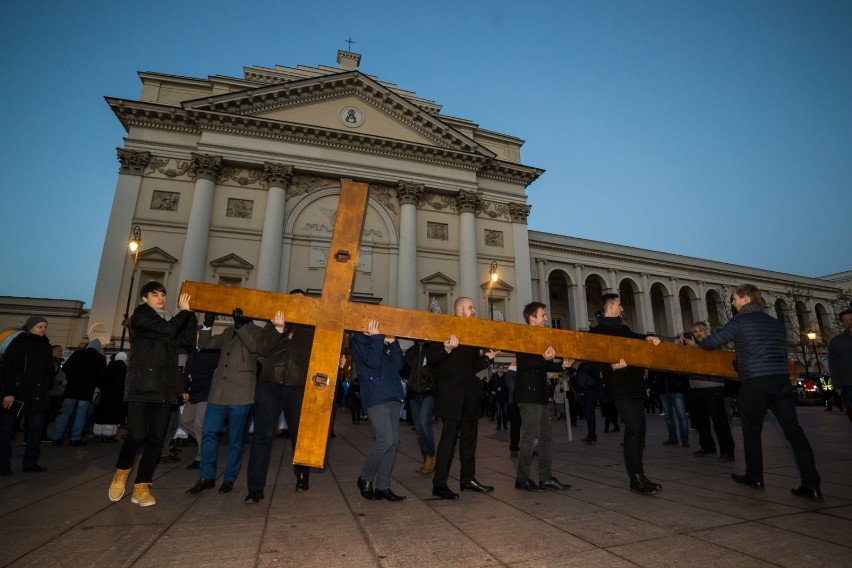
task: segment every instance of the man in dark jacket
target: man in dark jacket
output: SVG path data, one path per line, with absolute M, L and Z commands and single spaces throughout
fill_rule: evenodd
M 457 336 L 453 335 L 442 344 L 435 344 L 428 352 L 426 358 L 429 365 L 437 366 L 438 388 L 436 395 L 435 414 L 443 419 L 442 433 L 437 451 L 432 494 L 443 499 L 458 499 L 458 495 L 449 489 L 447 482 L 457 440 L 459 438 L 459 455 L 461 462 L 460 487 L 462 491 L 467 490 L 482 492 L 492 492 L 494 487 L 481 484 L 475 477 L 475 457 L 478 429 L 478 421 L 481 416 L 480 400 L 482 391 L 481 382 L 476 373 L 488 367 L 497 352 L 490 350 L 482 354 L 478 347 L 460 346 Z M 455 315 L 461 317 L 475 317 L 476 310 L 472 298 L 460 297 L 454 304 Z
M 188 294 L 181 294 L 178 304 L 180 312 L 173 316 L 166 309 L 166 290 L 160 282 L 150 281 L 140 289 L 141 304 L 136 308 L 129 321 L 130 349 L 124 400 L 128 403 L 128 433 L 120 448 L 114 478 L 109 489 L 110 501 L 118 501 L 124 496 L 126 484 L 139 446 L 145 444 L 139 464 L 131 502 L 143 507 L 155 505 L 156 501 L 149 491 L 168 425 L 172 405 L 177 398 L 181 383 L 178 356 L 178 348 L 195 346 L 197 318 L 190 308 Z
M 62 412 L 56 425 L 52 437 L 53 445 L 58 446 L 63 445 L 63 437 L 73 415 L 74 419 L 71 429 L 71 446 L 82 446 L 86 444 L 82 438 L 96 386 L 104 382 L 106 375 L 106 359 L 99 339 L 95 338 L 83 349 L 74 352 L 64 364 L 63 369 L 67 380 L 62 407 Z
M 278 418 L 283 411 L 293 449 L 296 448 L 301 412 L 315 328 L 301 325 L 286 324 L 283 313 L 278 311 L 262 331 L 257 341 L 257 354 L 263 358 L 259 379 L 256 386 L 254 398 L 254 429 L 247 471 L 248 494 L 244 502 L 248 504 L 255 504 L 264 498 L 264 490 Z M 294 473 L 296 477 L 296 492 L 309 490 L 309 467 L 294 464 Z M 296 289 L 289 293 L 302 296 L 304 291 Z
M 542 355 L 517 353 L 517 373 L 514 399 L 519 408 L 522 426 L 521 430 L 520 451 L 515 484 L 515 488 L 531 491 L 543 491 L 547 489 L 564 490 L 570 488 L 570 484 L 563 484 L 552 474 L 552 430 L 550 418 L 547 412 L 548 400 L 548 384 L 547 373 L 561 371 L 573 364 L 573 359 L 565 359 L 560 362 L 553 361 L 556 355 L 554 349 L 549 346 Z M 546 305 L 539 302 L 533 302 L 524 306 L 523 315 L 528 324 L 534 327 L 545 327 L 547 320 Z M 534 455 L 538 455 L 539 483 L 535 483 L 529 476 Z
M 630 490 L 643 495 L 654 495 L 663 487 L 647 479 L 644 474 L 643 457 L 643 449 L 645 444 L 646 424 L 644 405 L 645 390 L 644 369 L 631 366 L 622 358 L 611 364 L 596 365 L 597 369 L 603 374 L 607 396 L 613 401 L 624 422 L 624 455 L 626 467 L 630 480 Z M 591 329 L 591 333 L 635 339 L 646 340 L 657 346 L 660 342 L 659 338 L 632 332 L 622 321 L 623 308 L 618 294 L 604 294 L 602 298 L 603 302 L 603 311 L 598 317 L 598 325 Z
M 745 475 L 731 474 L 735 482 L 759 488 L 764 487 L 761 436 L 764 419 L 767 409 L 773 412 L 794 452 L 801 477 L 801 486 L 790 491 L 795 495 L 815 500 L 821 499 L 820 477 L 815 466 L 813 451 L 797 419 L 795 399 L 787 365 L 787 335 L 783 323 L 762 311 L 762 294 L 756 286 L 744 283 L 733 291 L 731 303 L 737 313 L 722 329 L 698 343 L 699 347 L 710 350 L 719 348 L 729 342 L 734 342 L 741 385 L 738 400 L 739 413 L 742 425 L 746 470 Z
M 843 332 L 832 339 L 829 345 L 829 370 L 831 375 L 833 387 L 843 398 L 844 408 L 851 421 L 852 419 L 852 306 L 851 308 L 840 312 L 838 317 L 843 328 Z

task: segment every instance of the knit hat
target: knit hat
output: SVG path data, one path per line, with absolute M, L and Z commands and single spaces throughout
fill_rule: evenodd
M 32 329 L 38 324 L 43 322 L 44 323 L 48 323 L 46 319 L 40 316 L 32 316 L 27 319 L 22 327 L 22 330 L 28 332 Z
M 119 361 L 127 361 L 128 358 L 127 353 L 122 351 L 115 354 L 114 359 L 114 360 Z
M 97 337 L 87 344 L 86 348 L 95 350 L 102 355 L 104 354 L 104 350 L 100 341 Z

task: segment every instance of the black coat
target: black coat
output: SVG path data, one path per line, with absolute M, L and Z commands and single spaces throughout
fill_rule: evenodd
M 441 343 L 434 343 L 428 350 L 426 356 L 428 365 L 437 366 L 438 385 L 435 402 L 435 414 L 439 417 L 458 420 L 477 420 L 481 417 L 482 411 L 480 400 L 482 396 L 482 383 L 476 374 L 489 366 L 491 360 L 476 347 L 458 346 L 448 354 Z
M 93 348 L 85 348 L 74 352 L 62 366 L 67 381 L 64 393 L 64 398 L 79 400 L 92 400 L 95 388 L 103 382 L 106 376 L 106 357 Z
M 299 325 L 287 325 L 280 334 L 272 323 L 268 322 L 257 340 L 257 354 L 264 358 L 261 367 L 259 380 L 269 382 L 291 386 L 303 387 L 306 383 L 314 335 L 314 327 Z
M 124 397 L 127 366 L 123 361 L 113 360 L 107 367 L 102 381 L 97 385 L 100 390 L 99 402 L 92 415 L 92 422 L 99 424 L 124 424 L 127 416 L 127 405 L 124 401 Z
M 644 368 L 632 366 L 628 366 L 622 369 L 613 370 L 610 364 L 593 364 L 592 366 L 597 369 L 603 374 L 607 395 L 611 400 L 628 399 L 643 399 L 646 395 L 644 377 Z M 617 327 L 601 323 L 590 330 L 591 333 L 635 339 L 645 340 L 647 335 L 636 333 L 623 324 Z M 622 357 L 617 353 L 613 353 L 613 364 Z
M 125 395 L 125 402 L 138 402 L 175 403 L 181 386 L 181 377 L 178 362 L 178 350 L 182 347 L 195 347 L 197 320 L 194 312 L 186 310 L 181 311 L 168 321 L 161 317 L 153 308 L 143 303 L 136 308 L 130 320 L 130 350 Z
M 20 415 L 33 415 L 46 413 L 49 407 L 48 391 L 55 374 L 55 369 L 51 346 L 47 337 L 25 332 L 17 335 L 7 347 L 0 365 L 0 387 L 3 397 L 10 395 L 25 404 Z
M 541 355 L 516 353 L 517 371 L 516 383 L 514 393 L 514 402 L 547 405 L 550 395 L 547 376 L 547 372 L 562 372 L 562 362 L 548 361 Z

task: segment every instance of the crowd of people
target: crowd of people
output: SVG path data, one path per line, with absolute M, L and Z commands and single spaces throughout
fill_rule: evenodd
M 373 442 L 355 485 L 365 499 L 398 502 L 407 498 L 391 490 L 402 408 L 413 426 L 423 462 L 415 471 L 432 477 L 432 495 L 452 501 L 461 496 L 448 485 L 456 448 L 461 462 L 458 490 L 488 493 L 495 489 L 476 478 L 476 448 L 481 418 L 487 415 L 499 430 L 509 431 L 509 456 L 517 459 L 515 488 L 534 492 L 570 490 L 571 485 L 556 478 L 552 469 L 553 421 L 582 418 L 586 426 L 585 445 L 597 444 L 597 407 L 604 418 L 604 433 L 623 431 L 623 455 L 630 491 L 654 496 L 663 486 L 647 478 L 642 457 L 646 443 L 646 416 L 661 409 L 669 434 L 662 444 L 690 448 L 690 429 L 697 431 L 698 445 L 692 455 L 730 463 L 737 459 L 729 420 L 735 411 L 742 424 L 745 472 L 732 474 L 732 481 L 756 488 L 764 487 L 761 436 L 766 411 L 773 412 L 793 450 L 802 481 L 792 494 L 821 500 L 821 481 L 810 444 L 797 419 L 794 390 L 787 367 L 786 333 L 782 324 L 763 312 L 760 289 L 745 283 L 732 293 L 733 318 L 713 334 L 704 322 L 696 322 L 678 340 L 684 347 L 711 350 L 733 343 L 740 380 L 649 371 L 615 353 L 611 362 L 578 361 L 559 356 L 551 346 L 541 354 L 515 353 L 515 364 L 494 363 L 498 351 L 461 344 L 454 334 L 442 341 L 416 341 L 404 353 L 397 338 L 382 333 L 380 321 L 365 322 L 365 331 L 351 335 L 348 347 L 351 362 L 341 357 L 340 378 L 349 388 L 335 400 L 351 409 L 353 425 L 367 420 L 373 430 Z M 145 507 L 157 504 L 150 488 L 157 464 L 170 459 L 170 443 L 179 426 L 198 442 L 196 456 L 186 468 L 198 470 L 198 481 L 185 492 L 194 496 L 216 486 L 219 438 L 227 431 L 225 466 L 218 492 L 231 493 L 241 470 L 248 429 L 252 431 L 248 456 L 246 505 L 263 500 L 272 448 L 283 421 L 294 449 L 297 442 L 314 329 L 286 322 L 280 310 L 261 328 L 234 308 L 233 323 L 214 334 L 215 314 L 205 314 L 200 327 L 187 294 L 180 295 L 174 315 L 167 310 L 166 289 L 157 281 L 142 285 L 139 304 L 125 323 L 130 337 L 130 353 L 118 352 L 108 361 L 97 338 L 62 362 L 63 347 L 49 344 L 46 318 L 31 316 L 4 350 L 0 364 L 0 475 L 12 475 L 12 438 L 19 427 L 24 433 L 23 471 L 37 473 L 47 469 L 39 463 L 41 444 L 81 446 L 89 422 L 96 441 L 117 443 L 119 427 L 125 430 L 107 496 L 114 502 L 123 499 L 132 470 L 137 468 L 130 502 Z M 852 311 L 839 314 L 844 331 L 829 343 L 829 371 L 847 409 L 852 403 Z M 593 334 L 647 341 L 650 350 L 661 343 L 659 337 L 633 332 L 624 323 L 618 294 L 604 294 Z M 533 301 L 522 310 L 527 326 L 545 327 L 548 306 Z M 310 467 L 294 463 L 295 492 L 310 489 Z M 462 296 L 452 306 L 456 317 L 475 318 L 474 300 Z M 182 351 L 188 354 L 182 373 L 177 360 Z M 440 434 L 436 444 L 434 418 L 440 418 Z M 56 423 L 48 438 L 48 422 Z

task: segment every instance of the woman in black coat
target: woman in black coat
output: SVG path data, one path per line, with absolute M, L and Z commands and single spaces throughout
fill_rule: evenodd
M 120 425 L 125 423 L 127 415 L 127 404 L 124 400 L 125 382 L 127 370 L 127 353 L 119 352 L 114 355 L 112 360 L 107 367 L 105 376 L 97 385 L 99 390 L 98 403 L 92 415 L 95 438 L 103 442 L 115 442 L 117 430 Z
M 44 416 L 49 407 L 48 387 L 52 382 L 55 371 L 51 345 L 46 335 L 47 320 L 39 316 L 32 316 L 26 320 L 21 333 L 15 337 L 9 345 L 0 364 L 0 388 L 2 392 L 2 411 L 0 415 L 0 475 L 11 475 L 11 438 L 14 432 L 16 420 L 19 415 L 26 417 L 25 436 L 25 450 L 23 458 L 23 472 L 41 472 L 47 469 L 38 464 Z

